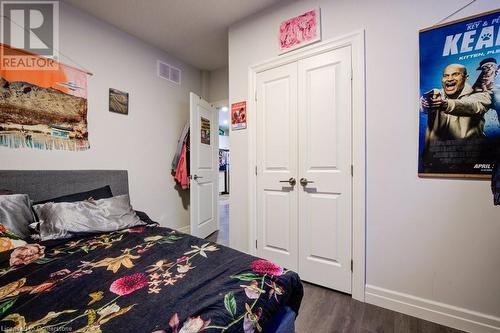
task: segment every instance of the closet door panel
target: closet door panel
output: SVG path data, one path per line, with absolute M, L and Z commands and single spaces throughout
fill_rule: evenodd
M 299 273 L 304 280 L 349 293 L 351 292 L 351 115 L 351 47 L 342 48 L 299 61 L 298 68 L 299 178 L 309 183 L 299 184 L 298 192 L 299 196 Z
M 281 253 L 286 255 L 290 253 L 290 226 L 291 214 L 293 214 L 293 207 L 295 203 L 290 201 L 294 199 L 290 192 L 284 191 L 265 190 L 263 194 L 263 211 L 265 215 L 263 218 L 264 224 L 263 237 L 265 250 Z
M 335 265 L 338 261 L 338 247 L 337 232 L 338 228 L 337 224 L 338 218 L 338 200 L 339 196 L 337 194 L 319 193 L 310 193 L 306 196 L 304 209 L 307 214 L 307 221 L 316 221 L 317 223 L 309 225 L 310 239 L 319 241 L 311 241 L 309 255 L 313 260 L 326 262 Z M 330 240 L 326 241 L 322 241 L 325 237 L 325 235 L 329 235 Z
M 271 260 L 289 269 L 297 270 L 298 247 L 297 232 L 297 185 L 293 186 L 287 181 L 291 178 L 296 178 L 298 153 L 297 142 L 297 64 L 293 63 L 281 67 L 268 70 L 257 75 L 256 87 L 257 91 L 257 110 L 256 114 L 257 134 L 256 150 L 258 174 L 257 179 L 257 252 L 258 256 Z

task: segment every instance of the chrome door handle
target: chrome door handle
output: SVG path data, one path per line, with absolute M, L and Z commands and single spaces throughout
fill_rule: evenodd
M 309 181 L 305 178 L 301 178 L 300 180 L 300 184 L 303 186 L 307 186 L 307 184 L 312 183 L 314 183 L 314 181 Z
M 199 176 L 195 174 L 195 175 L 192 176 L 192 179 L 196 180 L 204 177 L 200 176 Z
M 292 186 L 295 186 L 296 184 L 296 179 L 292 177 L 287 180 L 281 180 L 278 182 L 283 183 L 289 183 L 291 187 Z

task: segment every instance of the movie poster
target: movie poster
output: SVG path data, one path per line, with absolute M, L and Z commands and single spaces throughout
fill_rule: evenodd
M 31 148 L 49 150 L 54 149 L 78 151 L 89 149 L 87 122 L 87 81 L 86 73 L 72 67 L 53 61 L 54 65 L 50 68 L 31 68 L 27 66 L 20 66 L 13 69 L 0 66 L 0 145 L 12 148 Z M 9 48 L 8 46 L 0 44 L 1 48 Z M 41 58 L 32 54 L 31 58 Z
M 419 35 L 420 58 L 419 162 L 419 176 L 428 177 L 448 177 L 491 178 L 492 164 L 500 155 L 500 80 L 499 70 L 500 61 L 500 9 L 490 12 L 422 30 Z

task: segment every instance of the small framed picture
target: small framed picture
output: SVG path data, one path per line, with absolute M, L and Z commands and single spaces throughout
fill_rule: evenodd
M 128 115 L 129 98 L 129 94 L 127 92 L 123 92 L 116 89 L 110 88 L 109 91 L 109 111 L 126 115 Z

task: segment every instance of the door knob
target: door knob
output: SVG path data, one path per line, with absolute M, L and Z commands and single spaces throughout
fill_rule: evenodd
M 295 186 L 296 184 L 296 179 L 292 177 L 287 180 L 282 180 L 278 182 L 283 183 L 289 183 L 291 187 L 292 186 Z
M 307 186 L 307 184 L 312 183 L 314 183 L 314 181 L 308 181 L 307 178 L 301 178 L 300 180 L 300 184 L 303 186 Z
M 192 176 L 193 179 L 196 180 L 204 177 L 200 176 L 199 176 L 195 174 L 195 175 Z

